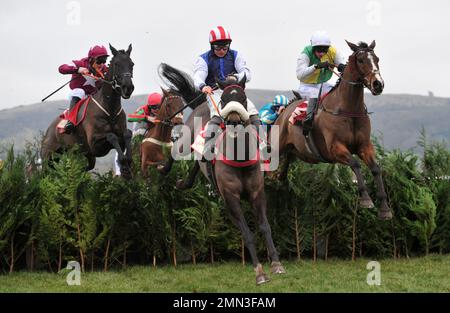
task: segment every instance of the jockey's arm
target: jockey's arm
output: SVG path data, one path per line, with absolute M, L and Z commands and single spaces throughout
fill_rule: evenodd
M 336 51 L 335 60 L 334 59 L 334 64 L 337 68 L 340 64 L 346 64 L 346 60 L 344 56 L 338 51 Z
M 64 64 L 59 67 L 59 73 L 64 74 L 77 74 L 78 72 L 78 66 L 74 63 L 73 62 L 70 64 Z
M 194 66 L 194 75 L 193 75 L 195 87 L 200 90 L 206 85 L 205 81 L 208 75 L 208 67 L 205 61 L 202 57 L 198 57 Z
M 316 68 L 315 68 L 314 64 L 310 66 L 309 67 L 310 60 L 308 56 L 304 53 L 301 53 L 297 60 L 297 65 L 296 72 L 297 78 L 298 80 L 302 80 L 306 78 L 313 73 Z
M 246 79 L 246 83 L 249 82 L 250 82 L 251 78 L 252 78 L 250 69 L 248 67 L 245 59 L 240 52 L 237 52 L 237 55 L 235 61 L 235 67 L 237 71 L 237 73 L 236 75 L 238 79 L 238 81 L 242 80 L 245 74 Z
M 261 121 L 265 124 L 271 124 L 276 120 L 277 116 L 277 114 L 275 113 L 270 113 L 270 111 L 266 111 L 265 113 L 261 114 Z

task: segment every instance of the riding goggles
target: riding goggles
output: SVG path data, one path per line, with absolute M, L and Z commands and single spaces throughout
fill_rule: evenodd
M 314 49 L 316 52 L 323 53 L 327 53 L 329 49 L 329 46 L 315 46 Z
M 102 57 L 97 57 L 96 60 L 96 64 L 105 64 L 107 60 L 107 56 L 100 56 Z
M 229 49 L 230 45 L 228 44 L 226 45 L 212 45 L 212 46 L 215 51 L 219 51 L 222 50 L 227 51 Z

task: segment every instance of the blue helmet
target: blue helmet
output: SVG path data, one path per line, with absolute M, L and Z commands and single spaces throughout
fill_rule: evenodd
M 289 101 L 286 96 L 282 95 L 277 95 L 273 100 L 272 104 L 279 106 L 287 106 Z

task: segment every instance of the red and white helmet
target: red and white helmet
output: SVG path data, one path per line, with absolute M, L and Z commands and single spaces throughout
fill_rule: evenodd
M 211 44 L 218 41 L 227 41 L 231 42 L 232 41 L 230 33 L 225 28 L 221 26 L 217 26 L 217 27 L 212 29 L 209 34 L 209 41 Z
M 108 56 L 108 52 L 106 48 L 103 46 L 96 45 L 96 46 L 91 47 L 89 51 L 88 56 L 90 58 L 95 58 L 103 56 Z

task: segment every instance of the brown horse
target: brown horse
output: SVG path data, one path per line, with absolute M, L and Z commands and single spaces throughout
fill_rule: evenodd
M 131 131 L 127 129 L 126 115 L 121 105 L 121 97 L 129 99 L 134 89 L 132 81 L 133 67 L 134 65 L 130 57 L 132 48 L 130 43 L 127 51 L 121 50 L 117 50 L 110 45 L 113 56 L 110 62 L 109 69 L 107 74 L 100 90 L 91 97 L 87 104 L 86 118 L 75 128 L 72 134 L 59 133 L 56 128 L 61 119 L 58 117 L 50 124 L 44 136 L 42 144 L 41 156 L 43 160 L 49 160 L 54 152 L 60 153 L 76 144 L 80 145 L 82 151 L 88 159 L 87 171 L 95 168 L 96 157 L 100 157 L 104 156 L 112 149 L 117 150 L 122 173 L 125 178 L 131 178 L 131 173 L 130 169 L 131 161 Z
M 174 127 L 183 123 L 183 113 L 179 112 L 183 107 L 184 102 L 182 97 L 172 92 L 163 89 L 163 96 L 160 109 L 156 117 L 155 126 L 150 129 L 146 134 L 141 146 L 141 173 L 144 178 L 148 178 L 148 166 L 162 166 L 165 159 L 167 158 L 165 148 L 171 148 L 173 145 L 171 135 Z
M 216 183 L 219 192 L 230 214 L 231 221 L 240 229 L 246 246 L 249 251 L 256 274 L 256 283 L 260 284 L 269 281 L 268 276 L 264 273 L 262 265 L 258 259 L 253 234 L 248 226 L 241 208 L 241 198 L 247 197 L 257 218 L 259 227 L 264 236 L 271 260 L 271 272 L 275 274 L 285 273 L 285 271 L 279 260 L 279 256 L 272 239 L 271 230 L 266 214 L 266 201 L 264 187 L 264 179 L 260 159 L 240 165 L 230 165 L 229 160 L 218 157 L 216 161 L 213 176 L 209 177 L 206 163 L 196 161 L 195 166 L 190 175 L 189 179 L 193 181 L 199 168 L 212 184 Z M 237 84 L 234 80 L 218 83 L 223 91 L 221 99 L 222 114 L 226 115 L 224 122 L 228 125 L 239 125 L 244 126 L 249 123 L 246 109 L 245 78 Z M 196 90 L 192 82 L 187 75 L 169 66 L 164 66 L 162 73 L 165 78 L 169 77 L 170 81 L 181 95 L 185 95 L 186 102 L 199 98 L 203 99 L 200 92 Z M 195 137 L 210 118 L 210 114 L 207 104 L 203 103 L 195 108 L 186 123 L 191 132 L 189 136 L 182 136 L 181 141 L 187 138 L 189 147 Z M 222 136 L 223 147 L 219 145 L 218 155 L 235 155 L 238 144 L 232 144 L 233 150 L 230 154 L 226 143 L 236 140 L 240 142 L 241 138 L 245 144 L 244 151 L 249 151 L 249 142 L 247 132 L 228 131 L 229 126 Z M 202 123 L 196 123 L 194 130 L 194 121 L 197 117 Z M 183 154 L 192 152 L 188 151 L 179 151 Z M 251 153 L 243 153 L 251 158 Z M 244 158 L 242 162 L 251 161 Z M 183 183 L 178 186 L 187 187 Z M 226 109 L 229 104 L 230 109 Z M 243 138 L 239 136 L 247 136 Z
M 349 165 L 356 175 L 360 197 L 360 206 L 366 208 L 373 208 L 374 205 L 369 195 L 361 173 L 360 163 L 352 154 L 356 154 L 369 168 L 374 176 L 377 187 L 377 196 L 380 202 L 379 219 L 392 219 L 392 213 L 388 205 L 386 193 L 384 187 L 380 168 L 376 162 L 374 148 L 370 139 L 371 126 L 369 116 L 364 101 L 364 87 L 368 88 L 374 95 L 380 95 L 384 87 L 384 82 L 380 75 L 378 63 L 380 59 L 374 54 L 375 40 L 369 45 L 360 41 L 359 45 L 347 42 L 353 53 L 349 58 L 347 65 L 338 85 L 322 100 L 310 134 L 313 144 L 303 136 L 301 126 L 293 125 L 289 122 L 289 118 L 295 109 L 300 100 L 294 101 L 282 113 L 274 124 L 279 126 L 279 155 L 284 158 L 280 176 L 281 180 L 286 176 L 289 164 L 296 156 L 307 163 L 317 163 L 321 161 Z M 271 137 L 272 141 L 277 139 Z

